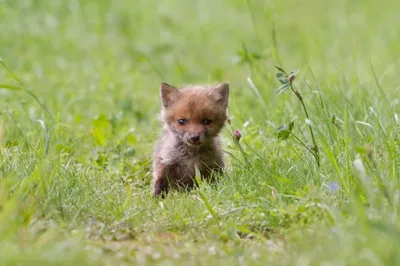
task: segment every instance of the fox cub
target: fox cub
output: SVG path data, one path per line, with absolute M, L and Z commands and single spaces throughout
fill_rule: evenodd
M 161 118 L 163 125 L 162 133 L 156 145 L 153 158 L 153 183 L 154 187 L 153 196 L 165 195 L 169 189 L 176 189 L 180 188 L 187 189 L 193 188 L 196 184 L 194 179 L 195 175 L 195 168 L 198 167 L 202 179 L 210 180 L 212 172 L 222 172 L 224 167 L 223 153 L 220 141 L 218 135 L 228 117 L 227 112 L 229 93 L 229 83 L 223 83 L 216 86 L 186 86 L 180 89 L 174 87 L 163 82 L 160 87 L 160 96 L 162 105 L 161 112 Z

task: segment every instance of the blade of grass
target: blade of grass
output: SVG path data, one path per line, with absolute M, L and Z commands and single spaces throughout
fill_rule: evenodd
M 47 112 L 49 116 L 53 121 L 55 120 L 53 116 L 46 106 L 43 104 L 33 92 L 25 88 L 24 84 L 21 81 L 8 66 L 0 57 L 0 63 L 11 75 L 14 79 L 15 80 L 19 83 L 20 87 L 17 87 L 12 85 L 4 84 L 0 84 L 0 88 L 11 90 L 19 90 L 24 92 L 28 94 L 39 104 L 41 108 Z

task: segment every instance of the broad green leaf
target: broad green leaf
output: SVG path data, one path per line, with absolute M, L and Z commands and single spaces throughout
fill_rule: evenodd
M 280 72 L 277 72 L 276 75 L 277 79 L 283 84 L 285 84 L 289 83 L 289 81 L 284 73 Z
M 111 133 L 111 125 L 106 115 L 102 114 L 92 120 L 93 128 L 91 133 L 94 138 L 97 145 L 104 146 L 107 144 L 107 138 Z
M 74 122 L 78 124 L 82 121 L 83 115 L 82 117 L 82 113 L 78 113 L 74 118 Z
M 98 128 L 93 128 L 92 132 L 91 133 L 94 139 L 96 144 L 101 146 L 105 146 L 107 142 L 107 140 L 106 136 L 102 130 Z
M 98 116 L 92 121 L 94 127 L 97 128 L 105 129 L 109 127 L 110 126 L 109 121 L 106 115 L 102 114 Z
M 282 85 L 277 89 L 276 94 L 279 94 L 287 90 L 290 86 L 290 85 L 291 84 L 287 83 Z
M 288 139 L 290 135 L 290 131 L 288 130 L 282 130 L 278 132 L 278 138 L 284 140 Z
M 13 147 L 18 145 L 20 143 L 16 140 L 11 140 L 13 141 L 7 140 L 6 143 L 6 147 L 8 148 Z
M 278 138 L 284 140 L 288 139 L 291 133 L 291 132 L 287 126 L 285 125 L 280 126 L 277 130 L 278 132 Z
M 131 134 L 129 134 L 125 137 L 125 141 L 130 145 L 135 145 L 137 143 L 137 139 L 135 135 Z
M 133 148 L 129 148 L 125 151 L 124 155 L 125 153 L 125 156 L 129 156 L 127 157 L 134 156 L 136 154 L 136 150 Z

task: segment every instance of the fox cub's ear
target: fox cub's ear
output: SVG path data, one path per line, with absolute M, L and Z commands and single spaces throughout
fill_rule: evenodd
M 216 101 L 224 107 L 226 108 L 228 106 L 229 90 L 229 83 L 222 83 L 218 85 L 210 92 Z
M 179 97 L 181 93 L 180 92 L 177 88 L 166 83 L 161 83 L 160 88 L 160 96 L 163 107 L 170 107 Z

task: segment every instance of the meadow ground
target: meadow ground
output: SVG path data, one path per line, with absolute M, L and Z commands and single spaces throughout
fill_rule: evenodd
M 400 1 L 353 0 L 321 1 L 317 0 L 259 1 L 252 0 L 190 1 L 166 0 L 65 1 L 3 0 L 0 4 L 0 176 L 0 265 L 169 265 L 400 265 L 400 229 L 399 208 L 400 200 L 398 118 L 399 108 Z M 162 80 L 172 84 L 231 82 L 230 112 L 233 124 L 222 132 L 229 162 L 228 171 L 216 185 L 201 184 L 200 189 L 187 193 L 172 193 L 163 201 L 152 199 L 150 160 L 153 145 L 160 128 L 157 116 L 160 106 L 158 90 Z M 290 88 L 281 94 L 275 94 L 280 83 L 276 78 L 275 64 L 289 71 L 300 69 L 292 88 L 299 91 L 309 114 L 307 120 L 302 104 Z M 310 133 L 311 125 L 321 163 L 318 167 Z M 238 128 L 243 136 L 238 146 L 229 134 Z M 288 127 L 293 118 L 294 127 Z M 284 123 L 278 136 L 277 130 Z

